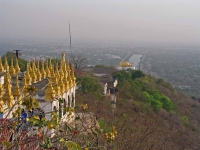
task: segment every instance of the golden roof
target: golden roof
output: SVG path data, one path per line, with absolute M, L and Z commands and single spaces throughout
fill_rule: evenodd
M 119 63 L 118 66 L 119 67 L 132 67 L 132 66 L 129 62 L 125 61 L 123 61 Z

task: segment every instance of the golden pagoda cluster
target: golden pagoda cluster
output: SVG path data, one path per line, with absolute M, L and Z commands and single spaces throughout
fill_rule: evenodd
M 65 53 L 62 53 L 62 59 L 60 64 L 59 66 L 58 61 L 55 66 L 52 63 L 51 59 L 45 63 L 44 61 L 40 62 L 42 63 L 41 66 L 39 61 L 37 61 L 37 63 L 34 59 L 31 64 L 30 61 L 27 65 L 27 69 L 24 78 L 24 88 L 28 85 L 26 84 L 30 85 L 33 83 L 35 83 L 42 80 L 46 78 L 48 78 L 49 82 L 45 91 L 45 99 L 48 100 L 53 100 L 55 96 L 58 97 L 62 94 L 67 91 L 71 88 L 76 85 L 76 79 L 74 75 L 74 69 L 70 67 L 69 60 L 66 64 L 65 57 Z
M 76 79 L 74 75 L 74 70 L 70 65 L 69 60 L 67 63 L 65 60 L 65 53 L 62 53 L 62 59 L 60 64 L 59 66 L 58 61 L 55 66 L 52 64 L 51 59 L 46 61 L 47 62 L 42 61 L 42 62 L 34 60 L 32 62 L 28 62 L 25 74 L 24 73 L 23 83 L 22 87 L 19 87 L 18 81 L 18 77 L 17 73 L 19 73 L 20 69 L 18 64 L 18 60 L 16 58 L 15 65 L 14 67 L 13 63 L 13 59 L 12 59 L 9 67 L 6 57 L 5 58 L 5 62 L 3 67 L 1 59 L 0 57 L 0 72 L 1 72 L 5 71 L 4 80 L 4 84 L 2 85 L 0 81 L 0 93 L 1 91 L 0 100 L 0 112 L 3 112 L 3 105 L 6 103 L 9 108 L 12 107 L 16 100 L 20 102 L 21 102 L 22 98 L 21 95 L 22 90 L 25 95 L 27 87 L 33 83 L 36 83 L 44 79 L 48 79 L 48 84 L 45 91 L 45 100 L 53 100 L 55 96 L 56 97 L 60 96 L 69 90 L 76 85 Z M 15 73 L 16 75 L 16 81 L 13 81 L 16 85 L 13 91 L 10 89 L 12 89 L 11 78 Z
M 5 62 L 3 67 L 1 57 L 0 60 L 0 73 L 5 72 L 4 77 L 4 83 L 2 86 L 2 81 L 0 81 L 0 112 L 3 112 L 4 110 L 4 104 L 7 104 L 8 107 L 11 108 L 15 102 L 15 99 L 18 102 L 22 101 L 21 100 L 21 92 L 18 83 L 18 75 L 16 78 L 16 85 L 14 89 L 14 91 L 12 91 L 11 76 L 20 72 L 20 69 L 18 64 L 18 60 L 16 57 L 15 66 L 13 64 L 13 59 L 11 60 L 11 64 L 9 67 L 6 56 L 5 58 Z

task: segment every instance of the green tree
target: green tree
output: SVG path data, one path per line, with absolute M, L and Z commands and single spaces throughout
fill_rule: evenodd
M 127 80 L 131 80 L 131 74 L 125 70 L 120 70 L 122 71 L 117 71 L 113 73 L 113 78 L 118 80 L 119 82 L 119 83 L 124 81 Z
M 160 101 L 161 101 L 162 105 L 163 103 L 163 108 L 168 111 L 169 111 L 173 110 L 173 104 L 169 98 L 164 96 L 163 96 Z
M 140 78 L 145 76 L 142 71 L 138 70 L 131 70 L 131 76 L 133 80 L 137 78 Z
M 85 75 L 81 75 L 77 77 L 77 80 L 78 92 L 86 94 L 92 94 L 96 96 L 101 97 L 103 94 L 103 87 L 99 80 L 95 77 L 91 75 L 87 74 L 83 74 Z
M 151 105 L 154 109 L 155 111 L 159 111 L 162 107 L 163 106 L 161 102 L 157 100 L 152 99 L 151 101 Z

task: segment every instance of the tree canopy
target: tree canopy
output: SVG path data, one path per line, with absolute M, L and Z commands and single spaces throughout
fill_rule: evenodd
M 89 74 L 85 74 L 83 75 L 79 75 L 77 78 L 77 80 L 78 92 L 86 94 L 92 94 L 96 96 L 101 97 L 103 93 L 103 87 L 99 80 L 95 77 Z
M 173 109 L 173 104 L 170 99 L 160 92 L 155 86 L 153 80 L 153 78 L 146 76 L 145 75 L 142 71 L 138 70 L 133 70 L 129 69 L 131 70 L 123 70 L 113 73 L 113 78 L 115 78 L 119 80 L 119 85 L 121 90 L 121 94 L 122 94 L 124 98 L 131 98 L 136 97 L 140 99 L 141 101 L 145 102 L 149 105 L 156 111 L 160 110 L 162 108 L 168 111 L 172 111 Z

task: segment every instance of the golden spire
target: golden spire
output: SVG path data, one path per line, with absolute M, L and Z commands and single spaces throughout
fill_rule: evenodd
M 59 73 L 60 73 L 60 78 L 63 79 L 64 77 L 63 62 L 63 58 L 62 57 L 62 61 L 61 61 Z
M 4 70 L 4 66 L 3 68 L 1 57 L 0 58 L 0 72 L 3 72 Z
M 13 65 L 13 58 L 11 58 L 11 65 L 9 71 L 10 75 L 13 76 L 11 75 L 15 74 L 15 69 Z
M 48 60 L 46 60 L 46 68 L 45 69 L 46 73 L 46 77 L 50 77 L 50 71 L 48 65 Z
M 3 109 L 4 103 L 2 99 L 2 95 L 4 94 L 4 90 L 2 85 L 0 80 L 0 112 L 4 112 L 4 107 Z M 0 60 L 0 65 L 2 65 L 1 60 L 1 57 Z M 2 67 L 3 67 L 4 66 L 2 66 Z M 4 77 L 4 79 L 5 79 L 5 78 Z
M 67 91 L 69 88 L 68 75 L 66 71 L 64 74 L 63 83 L 64 81 L 64 89 Z
M 42 79 L 45 79 L 46 77 L 46 73 L 44 69 L 44 61 L 42 61 L 42 66 L 41 71 Z
M 0 97 L 0 112 L 3 113 L 4 111 L 4 107 L 3 109 L 4 103 L 2 99 L 2 97 Z
M 4 89 L 2 84 L 0 80 L 0 98 L 4 93 Z M 4 79 L 5 79 L 5 78 L 4 77 Z
M 60 67 L 60 72 L 59 70 L 60 74 L 60 78 L 63 79 L 64 77 L 64 73 L 61 65 Z
M 38 59 L 37 70 L 37 80 L 40 81 L 41 81 L 41 75 L 39 65 L 40 67 L 40 61 Z
M 54 71 L 54 65 L 52 65 L 51 74 L 51 78 L 53 83 L 55 83 L 55 79 L 56 77 Z
M 45 91 L 45 99 L 48 100 L 53 100 L 53 99 L 55 95 L 55 90 L 53 89 L 51 80 L 50 79 L 46 90 Z
M 26 75 L 24 75 L 23 82 L 23 87 L 24 89 L 27 85 L 27 81 L 26 83 L 27 79 L 26 81 Z
M 65 54 L 66 53 L 62 52 L 62 58 L 61 62 L 61 66 L 62 68 L 65 63 Z
M 9 85 L 7 84 L 10 83 L 10 79 L 11 81 L 9 73 L 10 72 L 6 72 L 4 76 L 4 88 Z
M 5 55 L 5 60 L 4 67 L 7 73 L 8 70 L 9 72 L 9 66 L 7 61 L 7 57 Z
M 52 68 L 52 62 L 50 57 L 49 62 L 49 69 L 51 72 Z
M 6 91 L 2 98 L 5 104 L 6 102 L 7 104 L 7 105 L 10 109 L 12 107 L 14 98 L 12 94 L 11 93 L 12 84 L 11 86 L 10 81 L 8 77 L 8 75 L 7 76 L 5 90 Z M 7 74 L 9 73 L 5 73 Z
M 18 58 L 16 56 L 16 60 L 15 69 L 16 73 L 19 73 L 20 72 L 20 68 L 18 64 Z
M 50 65 L 50 69 L 51 77 L 54 76 L 54 65 Z
M 68 57 L 68 61 L 66 66 L 66 70 L 69 71 L 70 69 L 70 59 Z
M 26 83 L 29 84 L 31 84 L 32 79 L 31 78 L 30 74 L 29 73 L 29 69 L 32 69 L 30 67 L 30 63 L 28 61 L 27 65 L 26 74 L 25 73 L 26 78 L 24 79 L 26 79 Z
M 27 82 L 26 75 L 24 75 L 23 82 L 22 90 L 24 94 L 25 95 L 26 95 L 28 84 L 27 86 Z
M 34 71 L 35 73 L 37 71 L 35 59 L 33 59 L 32 64 L 32 68 Z
M 60 90 L 60 86 L 59 86 L 57 78 L 55 78 L 55 85 L 54 83 L 55 87 L 55 89 L 54 87 L 56 95 L 59 96 L 61 94 Z
M 37 79 L 36 72 L 35 59 L 32 61 L 32 70 L 30 74 L 32 79 L 32 82 L 35 83 Z
M 16 85 L 13 92 L 13 95 L 20 103 L 22 99 L 21 94 L 21 93 L 18 82 L 18 74 L 16 77 Z
M 58 79 L 60 76 L 58 68 L 58 63 L 56 63 L 56 70 L 55 74 Z
M 31 62 L 29 61 L 28 60 L 26 72 L 28 69 L 30 76 L 31 76 L 33 68 L 32 70 L 31 66 Z
M 68 73 L 67 79 L 69 83 L 69 88 L 73 87 L 72 86 L 72 80 L 70 74 L 71 70 L 69 70 Z
M 66 72 L 67 70 L 66 63 L 64 62 L 62 66 L 63 72 Z
M 59 86 L 60 84 L 60 92 L 63 93 L 64 93 L 65 89 L 63 81 L 63 78 L 60 76 L 58 83 Z
M 74 75 L 74 68 L 72 66 L 71 73 L 71 77 L 73 86 L 77 85 L 76 84 L 76 79 Z

